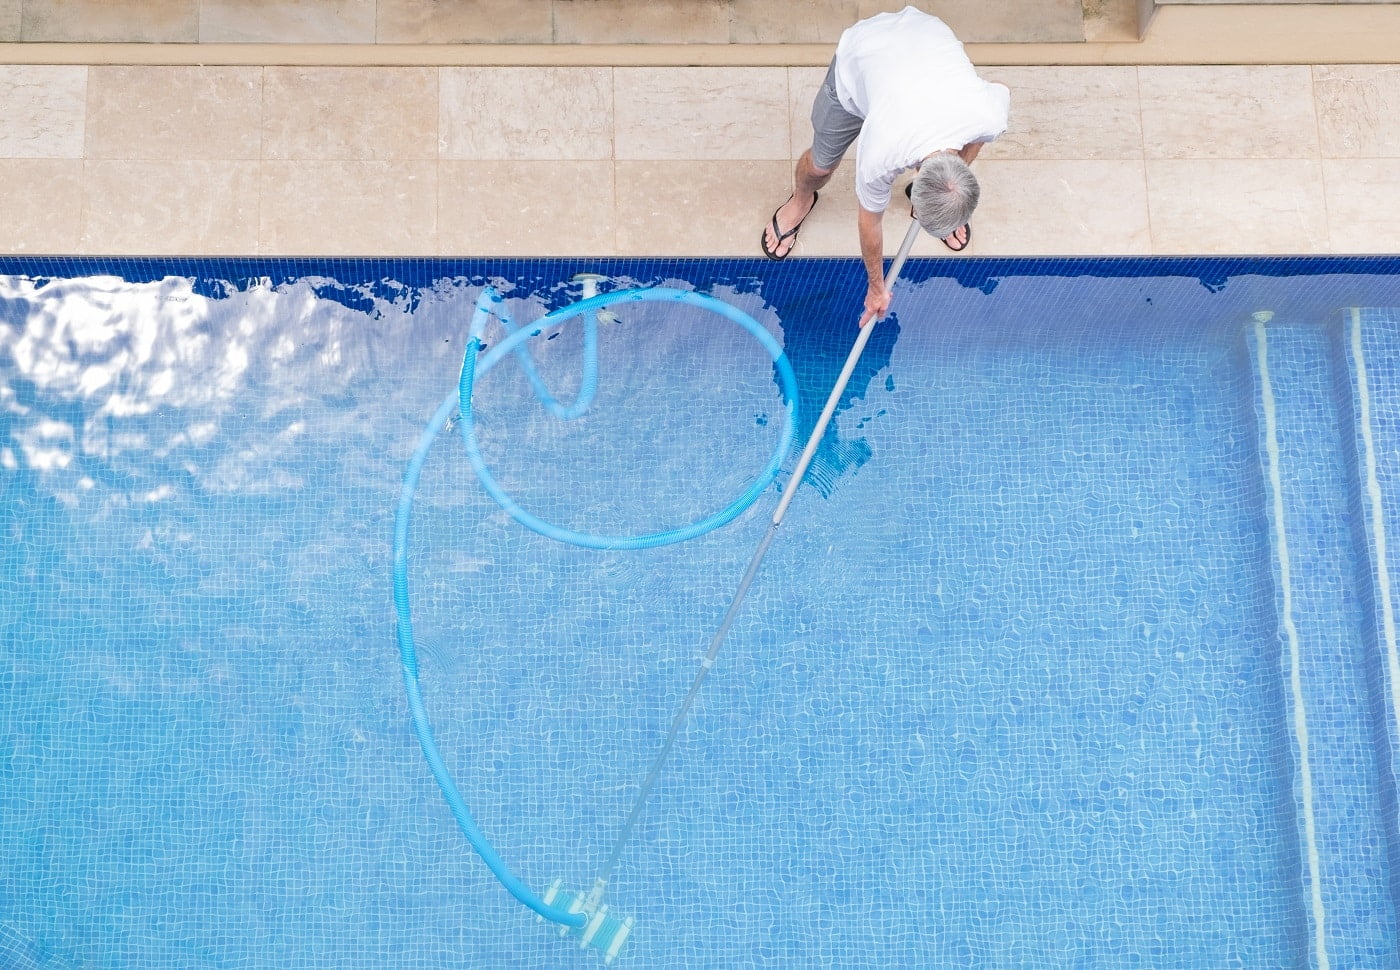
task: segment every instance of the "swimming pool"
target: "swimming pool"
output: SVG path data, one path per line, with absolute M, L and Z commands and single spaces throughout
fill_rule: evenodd
M 1400 259 L 915 260 L 872 342 L 614 876 L 609 901 L 637 922 L 619 967 L 1395 967 L 1400 854 L 1393 560 L 1400 486 Z M 48 260 L 0 259 L 0 462 L 5 490 L 0 673 L 0 955 L 19 967 L 593 967 L 598 958 L 551 934 L 497 884 L 463 838 L 429 773 L 407 717 L 390 585 L 394 517 L 406 465 L 435 408 L 456 387 L 474 303 L 491 284 L 521 324 L 581 297 L 575 273 L 601 273 L 604 292 L 633 285 L 696 290 L 743 310 L 780 342 L 797 376 L 802 438 L 854 339 L 862 272 L 853 261 Z M 783 477 L 731 524 L 683 544 L 636 551 L 580 549 L 521 528 L 480 487 L 458 437 L 441 435 L 425 461 L 411 522 L 413 613 L 425 700 L 448 764 L 481 827 L 526 884 L 587 883 L 609 849 L 773 508 Z M 506 490 L 545 519 L 588 532 L 648 532 L 695 520 L 742 492 L 768 461 L 789 403 L 768 354 L 743 329 L 694 307 L 646 304 L 599 325 L 597 398 L 578 422 L 550 418 L 509 358 L 481 381 L 474 396 L 481 455 Z M 580 386 L 581 330 L 562 326 L 529 343 L 544 380 L 566 399 Z

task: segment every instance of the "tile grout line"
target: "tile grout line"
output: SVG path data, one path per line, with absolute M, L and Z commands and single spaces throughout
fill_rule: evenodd
M 434 102 L 434 148 L 433 157 L 434 173 L 433 240 L 432 251 L 440 257 L 445 255 L 441 229 L 443 216 L 442 149 L 443 140 L 442 119 L 442 68 L 438 67 L 433 70 L 433 77 L 435 93 Z M 376 1 L 376 25 L 378 21 Z
M 790 66 L 784 69 L 786 93 L 786 118 L 788 133 L 788 163 L 790 167 L 796 164 L 795 151 L 793 117 L 795 107 L 794 102 L 792 74 L 793 68 Z
M 83 70 L 84 98 L 84 127 L 81 153 L 81 182 L 77 247 L 80 252 L 84 250 L 85 240 L 89 240 L 88 223 L 91 213 L 91 180 L 90 176 L 88 138 L 92 127 L 93 105 L 92 67 L 86 65 Z M 91 253 L 96 250 L 86 250 Z
M 609 131 L 612 188 L 613 192 L 612 255 L 616 257 L 621 255 L 621 238 L 623 221 L 621 189 L 618 176 L 617 139 L 617 123 L 616 68 L 611 66 L 608 70 L 609 98 L 611 113 Z
M 1154 256 L 1159 255 L 1156 237 L 1153 226 L 1151 183 L 1147 153 L 1145 125 L 1142 102 L 1141 68 L 1135 65 L 1133 69 L 1136 109 L 1139 125 L 1139 148 L 1142 165 L 1142 174 L 1144 193 L 1144 205 L 1147 225 L 1148 241 L 1148 253 Z
M 1339 250 L 1333 236 L 1324 147 L 1320 121 L 1321 115 L 1317 101 L 1317 92 L 1316 79 L 1317 65 L 1309 65 L 1308 72 L 1309 105 L 1313 116 L 1314 130 L 1316 136 L 1318 172 L 1322 199 L 1324 227 L 1323 232 L 1327 243 L 1326 252 L 1334 255 Z
M 265 127 L 266 67 L 259 68 L 258 81 L 258 141 L 257 164 L 257 183 L 258 189 L 256 250 L 260 256 L 267 255 L 267 245 L 264 237 L 263 214 L 265 202 Z

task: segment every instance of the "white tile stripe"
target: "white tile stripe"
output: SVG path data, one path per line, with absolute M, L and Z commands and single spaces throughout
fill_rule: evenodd
M 1273 314 L 1255 314 L 1255 329 L 1264 416 L 1277 558 L 1279 566 L 1284 633 L 1288 642 L 1294 730 L 1299 752 L 1305 846 L 1308 864 L 1315 953 L 1318 970 L 1330 970 L 1325 933 L 1325 909 L 1321 891 L 1320 858 L 1317 842 L 1314 795 L 1310 762 L 1309 737 L 1301 675 L 1299 638 L 1293 615 L 1291 583 L 1291 564 L 1286 534 L 1281 484 L 1276 406 L 1269 374 L 1265 323 Z
M 1389 572 L 1381 490 L 1378 482 L 1376 457 L 1372 429 L 1370 393 L 1361 332 L 1361 313 L 1359 308 L 1351 308 L 1351 349 L 1356 375 L 1360 430 L 1363 444 L 1365 489 L 1369 500 L 1370 529 L 1381 613 L 1381 635 L 1388 672 L 1392 716 L 1397 720 L 1395 737 L 1400 738 L 1400 651 L 1398 647 L 1392 590 Z

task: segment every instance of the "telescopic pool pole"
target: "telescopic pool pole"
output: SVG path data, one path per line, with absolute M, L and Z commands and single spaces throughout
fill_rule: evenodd
M 777 505 L 768 528 L 754 554 L 713 638 L 691 686 L 672 722 L 665 741 L 641 787 L 612 853 L 600 871 L 589 895 L 589 907 L 596 906 L 601 899 L 630 834 L 661 771 L 699 690 L 710 669 L 784 517 L 819 446 L 833 414 L 878 321 L 863 318 L 858 335 Z M 892 289 L 911 250 L 919 230 L 919 223 L 912 219 L 906 235 L 885 277 L 885 288 Z

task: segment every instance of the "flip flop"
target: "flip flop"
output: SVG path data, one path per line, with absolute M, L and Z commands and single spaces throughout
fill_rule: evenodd
M 971 241 L 971 232 L 970 223 L 965 223 L 963 227 L 958 227 L 966 230 L 966 238 L 962 245 L 954 245 L 947 240 L 951 237 L 941 239 L 944 245 L 952 251 L 959 252 L 967 248 Z M 914 211 L 912 205 L 912 182 L 905 185 L 905 196 L 911 200 L 911 208 L 910 213 L 911 219 L 915 217 Z M 955 229 L 954 234 L 958 231 Z
M 966 223 L 961 228 L 966 230 L 966 237 L 964 242 L 960 245 L 954 245 L 955 240 L 951 242 L 953 235 L 941 240 L 946 247 L 955 252 L 960 252 L 968 247 L 971 241 L 971 230 L 970 223 Z M 954 230 L 955 235 L 958 230 Z
M 771 226 L 775 241 L 771 250 L 766 241 L 767 232 L 761 232 L 760 237 L 760 246 L 765 256 L 769 259 L 775 261 L 780 261 L 788 257 L 795 246 L 795 239 L 802 225 L 814 209 L 820 194 L 814 192 L 814 199 L 812 205 L 796 226 L 786 232 L 780 230 L 777 220 L 777 214 L 787 202 L 792 200 L 792 196 L 774 211 L 771 221 Z M 793 238 L 793 244 L 788 247 L 787 251 L 779 255 L 776 250 L 784 241 Z

